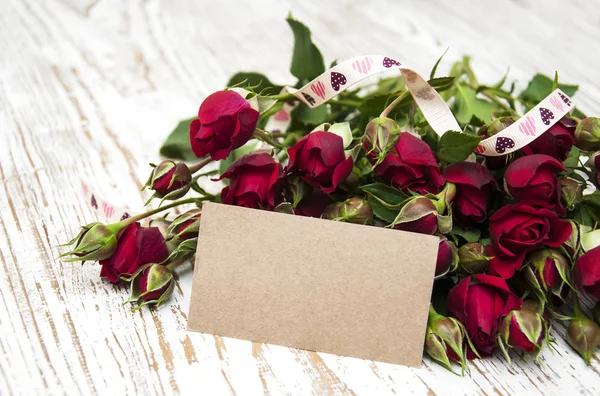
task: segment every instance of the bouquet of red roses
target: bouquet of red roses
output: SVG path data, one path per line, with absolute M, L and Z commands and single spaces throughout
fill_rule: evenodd
M 173 291 L 175 267 L 195 255 L 203 201 L 207 201 L 440 236 L 436 275 L 425 345 L 426 353 L 452 371 L 452 359 L 465 368 L 466 359 L 491 355 L 499 347 L 508 359 L 508 349 L 537 355 L 550 340 L 549 327 L 552 319 L 569 321 L 566 338 L 588 363 L 600 342 L 600 305 L 593 308 L 594 321 L 583 313 L 594 299 L 600 299 L 600 185 L 600 119 L 583 115 L 569 98 L 578 88 L 538 74 L 519 95 L 505 77 L 493 85 L 479 83 L 467 57 L 455 63 L 447 77 L 435 77 L 440 57 L 427 80 L 394 58 L 371 55 L 332 64 L 328 71 L 307 27 L 290 17 L 288 21 L 295 38 L 291 71 L 298 79 L 295 88 L 278 86 L 259 73 L 241 72 L 232 77 L 225 90 L 210 94 L 200 105 L 197 118 L 181 122 L 168 138 L 160 152 L 168 158 L 153 167 L 146 186 L 161 203 L 156 209 L 108 224 L 97 222 L 82 227 L 81 233 L 70 242 L 69 261 L 98 261 L 101 265 L 100 275 L 112 282 L 131 282 L 131 301 L 138 308 L 150 304 L 160 305 Z M 179 205 L 196 206 L 174 218 L 158 217 L 142 226 L 139 221 Z M 213 195 L 204 190 L 205 183 L 224 183 L 220 194 Z M 361 85 L 354 84 L 382 71 L 392 75 Z

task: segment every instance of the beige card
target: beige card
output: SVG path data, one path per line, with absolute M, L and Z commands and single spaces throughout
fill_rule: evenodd
M 189 330 L 236 338 L 418 367 L 421 363 L 429 304 L 439 241 L 437 237 L 393 230 L 210 203 L 206 203 L 203 208 L 188 324 Z

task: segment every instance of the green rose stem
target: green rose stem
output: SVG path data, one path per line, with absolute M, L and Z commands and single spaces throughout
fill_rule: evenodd
M 293 94 L 289 93 L 283 93 L 276 95 L 268 96 L 269 99 L 274 99 L 280 101 L 286 101 L 295 98 Z
M 120 230 L 138 221 L 155 214 L 177 206 L 190 203 L 196 203 L 203 198 L 188 198 L 186 199 L 182 199 L 149 211 L 130 217 L 120 222 L 114 224 L 114 226 Z
M 257 128 L 254 132 L 254 137 L 270 145 L 279 149 L 283 149 L 286 147 L 283 145 L 273 140 L 266 131 Z
M 194 174 L 195 173 L 201 169 L 206 165 L 213 161 L 211 157 L 208 157 L 206 158 L 194 165 L 190 166 L 189 165 L 189 169 L 190 173 Z
M 405 91 L 401 94 L 384 109 L 380 115 L 380 117 L 387 117 L 390 112 L 403 100 L 410 95 L 409 91 Z

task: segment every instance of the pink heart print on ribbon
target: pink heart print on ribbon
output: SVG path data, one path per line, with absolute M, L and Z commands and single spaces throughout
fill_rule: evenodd
M 131 217 L 131 212 L 127 209 L 116 206 L 101 198 L 95 193 L 90 188 L 85 182 L 82 182 L 82 190 L 86 202 L 94 211 L 100 220 L 107 223 L 114 223 L 125 219 Z
M 340 93 L 364 79 L 381 72 L 397 69 L 403 75 L 407 88 L 432 129 L 440 136 L 449 131 L 461 131 L 462 129 L 447 104 L 435 89 L 419 74 L 413 69 L 390 57 L 378 55 L 366 55 L 341 62 L 331 68 L 300 89 L 288 87 L 284 88 L 284 92 L 289 92 L 310 107 L 315 108 L 325 103 Z M 497 134 L 481 141 L 476 150 L 478 154 L 489 156 L 496 156 L 505 155 L 516 151 L 526 146 L 546 131 L 574 108 L 572 100 L 558 88 L 549 95 L 517 121 Z M 321 82 L 330 80 L 331 89 L 319 89 Z M 267 127 L 275 117 L 271 117 L 266 128 L 272 130 Z

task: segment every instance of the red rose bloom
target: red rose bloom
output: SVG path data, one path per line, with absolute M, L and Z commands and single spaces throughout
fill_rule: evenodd
M 462 162 L 451 165 L 444 171 L 443 176 L 447 181 L 455 184 L 457 189 L 456 194 L 452 203 L 453 214 L 459 222 L 466 224 L 475 223 L 480 223 L 486 220 L 488 211 L 490 206 L 490 199 L 493 191 L 497 190 L 497 186 L 496 182 L 488 169 L 477 163 L 473 162 Z
M 236 160 L 218 180 L 225 178 L 230 179 L 230 185 L 224 188 L 221 193 L 221 199 L 223 203 L 227 204 L 252 208 L 262 208 L 271 210 L 282 201 L 282 196 L 281 192 L 282 186 L 283 170 L 281 164 L 277 163 L 267 152 L 260 152 L 259 153 L 247 154 Z
M 562 164 L 556 159 L 546 155 L 540 154 L 536 154 L 518 158 L 508 166 L 504 177 L 506 186 L 508 193 L 518 201 L 529 200 L 533 200 L 545 202 L 554 206 L 556 213 L 562 216 L 567 212 L 561 202 L 561 185 L 556 173 L 566 170 Z
M 490 272 L 507 279 L 512 277 L 515 271 L 521 267 L 526 254 L 541 246 L 559 247 L 568 239 L 572 231 L 572 227 L 568 221 L 560 220 L 556 214 L 543 202 L 521 202 L 514 205 L 506 205 L 500 209 L 490 218 L 489 229 L 492 244 L 485 247 L 489 255 L 494 257 L 490 264 Z
M 236 92 L 227 90 L 216 92 L 207 97 L 201 105 L 198 112 L 198 118 L 190 123 L 190 139 L 193 152 L 197 157 L 202 158 L 209 154 L 215 160 L 226 159 L 231 151 L 244 145 L 253 135 L 259 115 L 259 112 L 251 107 L 248 101 Z
M 480 354 L 491 355 L 496 346 L 496 337 L 503 317 L 507 316 L 512 311 L 521 307 L 523 301 L 512 293 L 504 279 L 484 274 L 478 274 L 464 279 L 450 290 L 447 300 L 448 312 L 465 326 L 467 333 L 475 347 Z M 475 357 L 474 353 L 469 350 L 467 355 L 470 359 Z
M 105 277 L 110 281 L 114 283 L 118 283 L 121 276 L 131 275 L 140 267 L 145 264 L 152 263 L 159 263 L 165 260 L 168 255 L 168 250 L 163 236 L 157 227 L 142 227 L 137 222 L 128 226 L 119 233 L 117 239 L 117 248 L 113 255 L 107 259 L 98 261 L 102 265 L 100 276 Z
M 396 146 L 375 169 L 375 174 L 398 189 L 408 192 L 408 190 L 422 194 L 431 193 L 438 193 L 444 182 L 435 158 L 430 148 L 424 141 L 408 132 L 401 132 L 399 142 Z
M 575 264 L 574 273 L 576 283 L 580 289 L 585 291 L 593 296 L 600 301 L 600 245 L 587 252 L 578 259 Z
M 305 182 L 321 190 L 325 193 L 331 193 L 350 175 L 353 165 L 353 161 L 351 157 L 346 158 L 344 150 L 342 138 L 334 133 L 322 131 L 313 132 L 299 140 L 294 146 L 288 149 L 289 159 L 288 172 L 297 172 Z
M 563 118 L 563 119 L 554 125 L 528 145 L 521 149 L 527 155 L 538 154 L 542 154 L 550 156 L 557 159 L 562 162 L 567 159 L 568 155 L 574 144 L 574 131 L 576 125 L 572 125 L 568 119 Z

